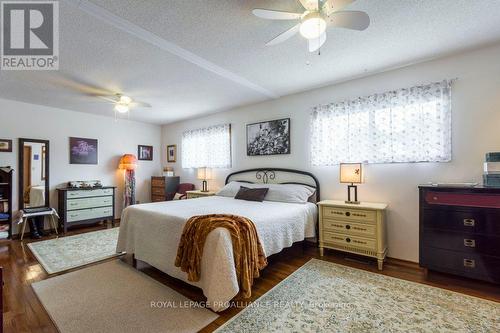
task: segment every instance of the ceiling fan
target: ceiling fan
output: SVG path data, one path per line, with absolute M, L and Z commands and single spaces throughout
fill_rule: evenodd
M 149 108 L 153 107 L 148 103 L 142 102 L 134 100 L 129 96 L 118 93 L 113 96 L 104 96 L 100 95 L 96 97 L 106 100 L 114 104 L 114 111 L 122 114 L 129 113 L 130 109 L 136 107 Z
M 302 13 L 296 13 L 266 9 L 256 8 L 252 12 L 255 16 L 266 19 L 277 20 L 300 20 L 300 22 L 277 36 L 266 43 L 266 46 L 276 45 L 287 40 L 299 32 L 302 36 L 308 40 L 308 47 L 310 52 L 318 50 L 326 41 L 326 30 L 328 26 L 357 30 L 361 31 L 366 29 L 370 23 L 370 18 L 365 12 L 359 11 L 344 11 L 343 9 L 356 0 L 299 0 L 302 5 L 306 10 Z
M 121 93 L 116 93 L 109 89 L 98 86 L 82 79 L 68 74 L 60 74 L 49 79 L 50 82 L 60 87 L 63 87 L 84 96 L 103 100 L 110 103 L 114 106 L 115 118 L 117 113 L 124 114 L 128 114 L 132 108 L 149 108 L 153 107 L 149 103 L 141 102 Z

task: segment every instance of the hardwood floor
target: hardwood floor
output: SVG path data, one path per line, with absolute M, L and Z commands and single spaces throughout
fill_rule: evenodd
M 26 245 L 30 240 L 26 238 L 24 244 L 18 240 L 0 242 L 0 265 L 4 270 L 4 285 L 3 289 L 4 299 L 4 332 L 57 332 L 56 328 L 38 300 L 32 289 L 30 284 L 47 278 L 47 274 L 30 252 Z M 321 259 L 390 276 L 443 288 L 495 301 L 500 302 L 500 286 L 432 272 L 426 276 L 425 272 L 416 264 L 389 258 L 382 272 L 377 270 L 376 262 L 363 258 L 327 250 Z M 301 244 L 297 244 L 270 258 L 268 267 L 262 272 L 261 278 L 257 279 L 253 289 L 253 295 L 249 301 L 254 301 L 312 258 L 320 258 L 318 251 L 315 247 Z M 143 263 L 139 263 L 138 268 L 142 271 L 186 296 L 194 300 L 201 301 L 205 300 L 201 290 L 169 277 L 157 270 Z M 219 313 L 220 317 L 201 331 L 205 332 L 211 332 L 242 310 L 246 303 L 239 301 L 238 306 Z M 70 231 L 69 235 L 102 229 L 103 225 Z

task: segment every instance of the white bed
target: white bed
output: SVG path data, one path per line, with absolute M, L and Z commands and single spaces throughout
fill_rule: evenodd
M 274 255 L 295 242 L 315 236 L 315 226 L 317 215 L 317 206 L 312 203 L 290 203 L 269 201 L 254 202 L 219 196 L 137 205 L 126 208 L 122 214 L 117 251 L 125 251 L 129 254 L 134 254 L 135 259 L 143 261 L 169 275 L 201 288 L 207 298 L 207 305 L 215 311 L 221 311 L 227 308 L 230 301 L 239 291 L 234 264 L 231 239 L 228 231 L 223 228 L 216 229 L 208 235 L 205 245 L 201 265 L 201 277 L 199 282 L 191 282 L 187 280 L 187 274 L 174 265 L 177 249 L 185 223 L 191 216 L 207 214 L 232 214 L 247 217 L 254 222 L 266 256 Z

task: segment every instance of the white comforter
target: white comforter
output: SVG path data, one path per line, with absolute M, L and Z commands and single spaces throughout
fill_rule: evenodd
M 117 251 L 134 254 L 135 258 L 146 262 L 171 276 L 201 288 L 207 298 L 207 303 L 214 311 L 221 311 L 228 307 L 230 301 L 239 291 L 234 264 L 231 239 L 228 231 L 223 228 L 216 229 L 209 234 L 205 243 L 201 267 L 201 277 L 199 282 L 189 282 L 186 274 L 174 265 L 178 246 L 185 222 L 192 216 L 207 214 L 232 214 L 247 217 L 254 222 L 266 256 L 280 252 L 283 248 L 291 246 L 294 242 L 315 236 L 316 207 L 313 203 L 297 204 L 265 201 L 261 203 L 238 200 L 231 198 L 215 196 L 211 197 L 130 206 L 124 210 L 121 219 Z

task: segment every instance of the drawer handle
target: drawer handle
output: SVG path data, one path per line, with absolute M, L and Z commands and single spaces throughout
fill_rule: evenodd
M 475 220 L 473 219 L 471 219 L 467 218 L 469 219 L 464 219 L 463 222 L 464 226 L 475 226 Z
M 469 247 L 475 248 L 476 244 L 474 239 L 464 239 L 464 246 Z
M 351 214 L 350 212 L 346 212 L 345 214 L 348 218 Z
M 475 260 L 471 259 L 464 259 L 463 262 L 464 267 L 475 268 Z
M 70 217 L 73 217 L 71 218 L 76 217 L 79 215 L 72 215 L 74 214 L 70 215 Z
M 350 225 L 346 225 L 345 227 L 347 230 L 351 229 L 351 226 Z
M 350 238 L 346 238 L 345 240 L 348 244 L 349 242 L 350 244 L 351 240 Z

